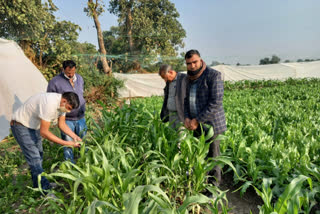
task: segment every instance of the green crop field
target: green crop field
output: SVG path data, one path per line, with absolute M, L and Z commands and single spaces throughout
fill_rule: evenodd
M 30 174 L 25 167 L 26 163 L 18 149 L 12 149 L 16 144 L 12 138 L 5 144 L 1 143 L 0 170 L 0 213 L 171 213 L 230 213 L 226 192 L 207 183 L 206 172 L 217 164 L 223 166 L 224 172 L 232 173 L 234 184 L 240 186 L 239 191 L 245 193 L 251 187 L 263 201 L 259 213 L 311 213 L 319 206 L 320 196 L 320 138 L 319 134 L 320 122 L 320 80 L 313 79 L 309 80 L 266 81 L 226 83 L 225 88 L 224 106 L 226 113 L 228 129 L 222 138 L 221 149 L 222 155 L 214 160 L 205 158 L 209 147 L 204 141 L 208 136 L 203 136 L 199 139 L 192 137 L 192 132 L 186 131 L 180 135 L 170 128 L 169 124 L 162 124 L 159 114 L 163 99 L 159 97 L 132 100 L 130 105 L 125 105 L 111 110 L 103 106 L 99 115 L 96 109 L 91 109 L 87 116 L 89 131 L 85 140 L 86 146 L 77 151 L 78 157 L 76 165 L 63 161 L 61 147 L 45 142 L 45 149 L 44 167 L 48 178 L 59 185 L 55 191 L 56 200 L 41 198 L 39 192 L 25 186 L 31 186 Z M 215 197 L 209 198 L 202 193 L 209 190 Z

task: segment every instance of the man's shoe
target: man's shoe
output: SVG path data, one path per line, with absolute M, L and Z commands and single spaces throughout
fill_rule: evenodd
M 201 193 L 209 198 L 214 200 L 215 201 L 217 197 L 212 194 L 209 190 L 205 190 L 205 192 L 203 193 Z
M 54 200 L 58 199 L 55 194 L 51 193 L 49 193 L 44 197 L 47 199 L 53 199 Z
M 59 185 L 53 182 L 51 182 L 50 185 L 52 189 L 56 189 L 58 186 Z
M 221 181 L 218 180 L 214 177 L 209 177 L 208 179 L 208 183 L 213 185 L 217 187 L 219 187 L 221 185 Z

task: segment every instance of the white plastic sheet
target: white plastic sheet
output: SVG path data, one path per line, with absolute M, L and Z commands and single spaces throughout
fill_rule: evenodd
M 313 61 L 315 62 L 291 63 L 286 63 L 266 65 L 239 66 L 221 65 L 211 67 L 221 72 L 223 80 L 228 81 L 253 80 L 285 80 L 289 78 L 320 78 L 320 61 Z M 115 77 L 120 79 L 125 80 L 125 87 L 120 92 L 120 97 L 148 97 L 154 95 L 163 95 L 163 90 L 165 83 L 157 73 L 149 74 L 122 74 L 114 73 Z
M 285 80 L 289 78 L 320 78 L 320 61 L 313 61 L 315 62 L 291 63 L 285 63 L 266 65 L 244 66 L 238 66 L 220 65 L 213 67 L 215 69 L 223 73 L 224 80 L 234 81 L 247 80 Z
M 163 95 L 163 88 L 165 87 L 165 83 L 163 79 L 157 74 L 159 73 L 147 74 L 126 74 L 114 73 L 115 78 L 119 79 L 124 80 L 125 85 L 123 89 L 120 90 L 120 97 L 126 98 L 133 97 L 149 97 L 153 95 L 155 95 L 159 96 Z
M 9 123 L 11 119 L 11 114 L 27 100 L 31 96 L 38 93 L 46 91 L 47 82 L 41 73 L 32 63 L 25 55 L 19 46 L 13 41 L 6 40 L 0 38 L 0 140 L 8 136 L 10 127 Z

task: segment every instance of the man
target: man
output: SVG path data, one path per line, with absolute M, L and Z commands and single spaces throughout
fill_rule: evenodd
M 35 95 L 30 98 L 20 107 L 16 110 L 12 116 L 12 119 L 10 123 L 13 135 L 20 146 L 23 153 L 30 168 L 34 188 L 38 188 L 38 175 L 43 172 L 42 164 L 43 156 L 43 150 L 41 136 L 51 141 L 64 146 L 75 147 L 80 147 L 79 141 L 81 141 L 81 138 L 71 131 L 65 123 L 65 114 L 73 109 L 77 109 L 79 105 L 79 98 L 74 92 L 67 92 L 63 94 L 51 93 L 43 93 Z M 50 123 L 58 118 L 58 126 L 62 131 L 72 137 L 73 141 L 66 141 L 59 138 L 49 131 Z M 51 185 L 43 175 L 41 178 L 41 187 L 45 190 L 51 189 Z
M 190 130 L 194 130 L 194 136 L 198 137 L 201 136 L 201 125 L 206 135 L 209 130 L 204 124 L 213 126 L 214 132 L 214 136 L 208 140 L 208 143 L 212 142 L 208 153 L 208 157 L 216 157 L 220 155 L 220 140 L 216 140 L 217 136 L 225 131 L 226 131 L 226 121 L 223 106 L 223 95 L 224 93 L 223 82 L 221 78 L 221 73 L 211 68 L 206 66 L 205 62 L 200 57 L 200 53 L 196 50 L 191 50 L 186 53 L 185 58 L 187 69 L 188 82 L 184 107 L 185 107 L 185 118 L 184 123 L 186 128 Z M 216 180 L 215 185 L 219 186 L 221 179 L 221 169 L 217 165 L 213 170 L 209 172 L 209 175 L 214 176 Z
M 172 69 L 170 65 L 164 65 L 161 66 L 159 70 L 159 74 L 166 83 L 164 90 L 164 100 L 160 116 L 163 122 L 167 122 L 169 121 L 174 129 L 178 129 L 180 124 L 184 122 L 184 101 L 186 89 L 186 74 L 178 73 Z
M 80 100 L 80 107 L 71 111 L 71 112 L 66 114 L 66 123 L 70 129 L 82 138 L 85 136 L 87 129 L 85 118 L 85 100 L 83 96 L 84 88 L 84 83 L 83 79 L 80 75 L 76 73 L 76 66 L 75 62 L 71 60 L 63 61 L 63 71 L 58 75 L 53 78 L 49 83 L 47 88 L 47 92 L 53 92 L 62 94 L 65 92 L 72 91 L 77 94 Z M 64 156 L 65 160 L 69 160 L 73 163 L 75 163 L 74 158 L 73 152 L 72 148 L 64 147 Z M 72 137 L 67 135 L 63 132 L 61 132 L 62 139 L 68 141 L 72 141 Z

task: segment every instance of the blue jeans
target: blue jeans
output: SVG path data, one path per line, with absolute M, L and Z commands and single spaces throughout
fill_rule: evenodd
M 82 138 L 86 135 L 87 129 L 85 118 L 81 118 L 83 119 L 72 121 L 74 120 L 66 120 L 66 123 L 69 128 L 76 134 L 81 138 Z M 68 147 L 64 147 L 64 156 L 65 160 L 68 160 L 72 162 L 73 163 L 75 163 L 74 158 L 73 152 L 73 148 Z M 73 139 L 72 138 L 61 131 L 61 138 L 64 140 L 69 141 L 73 141 Z
M 38 188 L 38 175 L 44 171 L 42 167 L 43 155 L 43 149 L 42 142 L 40 134 L 40 130 L 31 129 L 24 126 L 20 124 L 14 123 L 11 127 L 12 133 L 19 145 L 31 170 L 31 174 L 34 188 Z M 49 181 L 43 176 L 41 176 L 41 185 L 42 189 L 47 190 L 51 188 Z

